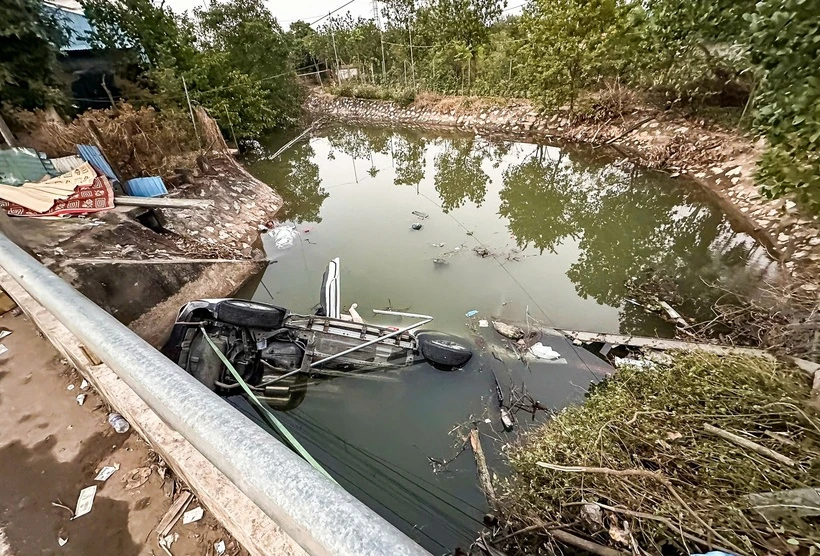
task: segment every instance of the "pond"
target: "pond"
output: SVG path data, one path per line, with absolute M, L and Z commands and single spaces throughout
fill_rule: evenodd
M 436 555 L 470 545 L 489 507 L 476 481 L 476 467 L 470 450 L 461 451 L 468 428 L 477 423 L 492 472 L 505 475 L 502 451 L 523 430 L 549 419 L 546 412 L 518 413 L 516 430 L 504 433 L 499 418 L 495 376 L 507 397 L 525 392 L 552 411 L 583 399 L 586 389 L 610 370 L 599 358 L 557 336 L 541 340 L 563 356 L 558 362 L 520 361 L 501 336 L 478 322 L 498 318 L 533 327 L 551 327 L 671 337 L 674 326 L 631 301 L 625 282 L 653 270 L 662 268 L 687 292 L 678 309 L 686 316 L 699 316 L 707 310 L 704 283 L 712 280 L 755 281 L 773 268 L 763 249 L 749 236 L 737 231 L 697 185 L 633 167 L 611 151 L 581 146 L 494 141 L 473 135 L 401 129 L 333 126 L 295 145 L 274 161 L 269 155 L 295 135 L 272 137 L 244 159 L 248 169 L 285 198 L 279 218 L 299 231 L 292 248 L 277 249 L 267 235 L 264 244 L 272 263 L 244 295 L 307 314 L 317 306 L 323 271 L 331 258 L 340 257 L 343 309 L 355 303 L 364 319 L 392 325 L 409 324 L 394 317 L 375 317 L 370 310 L 390 308 L 435 316 L 429 328 L 457 334 L 473 342 L 476 354 L 464 369 L 444 373 L 424 364 L 355 378 L 339 378 L 312 385 L 302 405 L 282 415 L 283 422 L 342 486 Z

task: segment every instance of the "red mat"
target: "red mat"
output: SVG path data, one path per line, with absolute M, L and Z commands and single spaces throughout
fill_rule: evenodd
M 11 216 L 41 217 L 48 216 L 64 216 L 97 212 L 112 209 L 114 205 L 114 197 L 113 188 L 105 175 L 98 175 L 91 186 L 78 186 L 72 195 L 63 200 L 57 200 L 48 212 L 38 213 L 12 202 L 0 199 L 0 209 L 4 210 Z

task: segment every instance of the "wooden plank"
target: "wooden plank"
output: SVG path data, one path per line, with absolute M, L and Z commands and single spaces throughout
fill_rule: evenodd
M 214 206 L 213 200 L 207 199 L 174 198 L 154 197 L 146 197 L 124 196 L 114 196 L 114 205 L 151 208 L 176 208 L 180 209 L 199 208 L 208 208 Z
M 114 409 L 125 417 L 134 428 L 153 448 L 176 474 L 249 553 L 255 556 L 279 555 L 286 556 L 307 556 L 306 552 L 205 457 L 199 452 L 181 435 L 170 427 L 123 381 L 105 364 L 91 365 L 82 349 L 79 340 L 4 271 L 0 268 L 0 286 L 9 294 L 56 348 L 95 388 L 98 392 Z
M 760 357 L 771 360 L 777 359 L 771 354 L 760 349 L 709 344 L 657 338 L 604 333 L 588 332 L 563 329 L 554 329 L 572 340 L 584 343 L 609 343 L 615 345 L 622 345 L 630 347 L 645 348 L 660 350 L 678 350 L 689 351 L 698 350 L 720 355 L 743 355 Z

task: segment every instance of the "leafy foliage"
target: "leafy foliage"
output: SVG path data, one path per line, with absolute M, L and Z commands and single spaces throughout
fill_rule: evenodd
M 755 101 L 758 106 L 756 121 L 757 131 L 768 139 L 769 147 L 759 167 L 759 177 L 765 192 L 772 197 L 794 192 L 800 201 L 820 210 L 820 73 L 817 62 L 820 51 L 820 4 L 807 0 L 764 0 L 757 3 L 754 11 L 747 15 L 749 42 L 753 59 L 760 78 L 760 86 Z
M 37 0 L 0 0 L 0 100 L 10 106 L 26 109 L 43 108 L 49 104 L 58 104 L 64 99 L 58 81 L 54 76 L 60 46 L 65 43 L 68 37 L 61 21 L 54 10 Z
M 217 118 L 225 130 L 231 125 L 238 137 L 254 137 L 289 124 L 298 114 L 301 98 L 291 65 L 294 41 L 284 33 L 273 16 L 260 0 L 233 0 L 223 3 L 212 0 L 207 6 L 194 10 L 193 16 L 177 16 L 168 8 L 151 0 L 126 0 L 116 3 L 105 0 L 84 0 L 84 7 L 95 31 L 92 38 L 98 48 L 118 51 L 123 62 L 141 69 L 140 84 L 150 93 L 145 100 L 160 106 L 185 106 L 185 85 L 192 100 L 201 104 Z

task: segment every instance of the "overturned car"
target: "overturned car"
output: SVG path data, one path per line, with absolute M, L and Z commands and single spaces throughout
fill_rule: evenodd
M 182 307 L 163 353 L 210 389 L 222 395 L 241 394 L 242 382 L 274 409 L 287 410 L 298 406 L 304 400 L 310 380 L 337 376 L 341 373 L 361 373 L 411 365 L 425 361 L 437 368 L 446 370 L 461 367 L 471 359 L 472 352 L 468 344 L 457 336 L 418 329 L 432 320 L 431 316 L 387 311 L 373 312 L 417 320 L 413 324 L 399 328 L 365 323 L 352 306 L 349 314 L 341 314 L 339 299 L 339 260 L 334 258 L 324 276 L 320 306 L 314 315 L 294 314 L 284 308 L 264 303 L 239 299 L 210 299 L 191 301 Z M 229 369 L 226 360 L 234 369 Z

